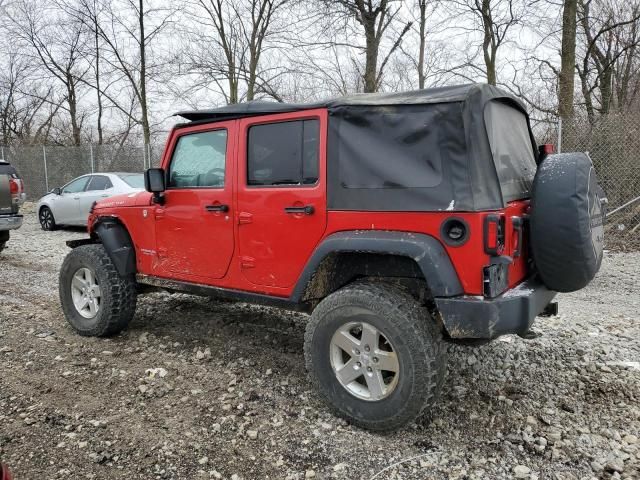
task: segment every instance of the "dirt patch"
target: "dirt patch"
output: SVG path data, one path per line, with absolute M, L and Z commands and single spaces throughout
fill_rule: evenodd
M 309 387 L 302 352 L 305 316 L 270 308 L 215 301 L 186 295 L 157 293 L 141 297 L 135 319 L 128 330 L 110 341 L 76 336 L 64 321 L 57 295 L 57 271 L 67 250 L 64 241 L 84 237 L 81 231 L 41 232 L 34 214 L 29 214 L 24 227 L 15 233 L 0 260 L 0 458 L 11 466 L 18 479 L 95 479 L 302 478 L 381 479 L 594 478 L 639 478 L 640 394 L 640 254 L 607 254 L 600 274 L 588 288 L 574 294 L 560 296 L 560 316 L 536 320 L 535 329 L 543 335 L 529 342 L 510 335 L 481 348 L 451 347 L 450 373 L 440 405 L 425 418 L 401 431 L 386 435 L 373 434 L 353 427 L 332 416 Z

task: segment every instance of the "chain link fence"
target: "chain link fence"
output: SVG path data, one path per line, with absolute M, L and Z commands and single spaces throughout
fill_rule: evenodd
M 620 251 L 640 251 L 640 112 L 627 114 L 610 114 L 591 121 L 585 117 L 578 117 L 558 122 L 555 134 L 555 142 L 559 151 L 566 152 L 578 151 L 587 152 L 592 160 L 602 187 L 606 192 L 608 201 L 605 228 L 605 248 Z
M 541 143 L 554 143 L 562 152 L 579 151 L 588 152 L 593 161 L 602 185 L 608 197 L 608 214 L 605 226 L 607 249 L 629 251 L 640 251 L 640 113 L 624 114 L 612 114 L 590 121 L 585 117 L 578 117 L 568 120 L 546 123 L 538 128 L 536 133 Z M 22 146 L 0 147 L 0 158 L 5 159 L 14 165 L 24 178 L 29 199 L 36 200 L 54 187 L 60 187 L 79 175 L 98 172 L 141 172 L 150 166 L 159 166 L 162 147 L 98 145 L 88 145 L 77 147 L 51 146 Z
M 35 201 L 55 187 L 61 187 L 78 176 L 91 173 L 106 172 L 125 172 L 140 173 L 151 166 L 159 166 L 162 151 L 161 147 L 149 146 L 85 145 L 87 146 L 8 146 L 0 147 L 0 159 L 10 162 L 20 173 L 24 180 L 29 201 Z

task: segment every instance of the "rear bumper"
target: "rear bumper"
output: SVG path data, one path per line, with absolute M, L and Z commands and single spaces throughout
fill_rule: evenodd
M 557 292 L 548 290 L 537 278 L 532 277 L 494 299 L 487 299 L 480 297 L 463 296 L 448 298 L 436 298 L 435 300 L 445 327 L 450 337 L 456 339 L 492 339 L 505 334 L 524 334 L 529 330 L 536 316 L 542 312 L 555 296 Z
M 12 230 L 17 229 L 21 227 L 23 223 L 23 215 L 0 215 L 0 231 Z

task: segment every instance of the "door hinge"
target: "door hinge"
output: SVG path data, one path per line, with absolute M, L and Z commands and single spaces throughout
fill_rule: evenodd
M 238 217 L 238 221 L 239 225 L 252 223 L 252 214 L 247 212 L 240 212 Z
M 247 256 L 243 256 L 240 258 L 241 268 L 254 268 L 255 266 L 255 260 L 253 257 Z
M 164 209 L 162 209 L 156 208 L 154 214 L 155 219 L 158 220 L 164 218 L 165 214 L 165 213 Z

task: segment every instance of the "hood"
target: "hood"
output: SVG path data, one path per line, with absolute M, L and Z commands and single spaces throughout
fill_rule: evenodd
M 134 192 L 116 195 L 97 202 L 94 209 L 115 208 L 150 205 L 152 194 L 145 191 L 138 191 Z

